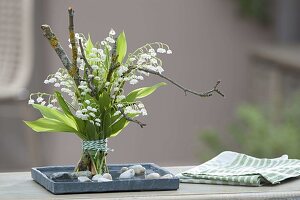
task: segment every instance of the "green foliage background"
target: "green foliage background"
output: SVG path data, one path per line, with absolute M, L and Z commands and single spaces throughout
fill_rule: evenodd
M 276 3 L 274 1 L 270 0 L 236 0 L 238 1 L 239 11 L 240 15 L 243 17 L 251 18 L 262 24 L 269 24 L 271 21 L 271 12 L 270 14 L 271 8 L 270 10 L 272 3 Z
M 279 156 L 286 154 L 291 158 L 300 158 L 300 95 L 298 94 L 290 101 L 285 105 L 280 114 L 279 121 L 274 121 L 274 116 L 271 115 L 269 110 L 255 105 L 247 104 L 239 106 L 236 113 L 237 119 L 228 129 L 227 136 L 231 136 L 235 147 L 231 147 L 223 141 L 216 130 L 206 130 L 201 133 L 201 140 L 208 149 L 200 154 L 203 158 L 208 159 L 225 150 L 238 150 L 239 152 L 258 157 L 266 157 L 270 158 Z

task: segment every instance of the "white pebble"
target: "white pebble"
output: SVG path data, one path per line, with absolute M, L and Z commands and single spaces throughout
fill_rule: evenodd
M 163 179 L 168 179 L 173 178 L 173 175 L 171 174 L 165 174 L 165 175 L 160 178 Z
M 93 181 L 97 181 L 99 178 L 103 178 L 104 177 L 100 174 L 97 174 L 93 176 L 92 179 Z
M 102 175 L 104 179 L 105 178 L 111 180 L 112 180 L 112 178 L 111 174 L 107 173 L 105 173 Z
M 79 182 L 90 182 L 91 181 L 88 177 L 84 176 L 79 176 L 78 178 Z
M 96 180 L 99 182 L 108 182 L 112 181 L 112 180 L 102 177 Z
M 160 177 L 161 176 L 157 173 L 149 173 L 151 174 L 146 175 L 145 179 L 159 179 Z
M 122 173 L 119 178 L 122 179 L 129 179 L 134 177 L 135 173 L 133 169 L 128 169 L 128 170 Z
M 120 171 L 122 172 L 120 173 L 122 173 L 128 170 L 128 167 L 122 167 Z
M 145 173 L 146 169 L 141 165 L 132 165 L 134 166 L 130 166 L 129 169 L 133 169 L 136 175 L 141 175 Z

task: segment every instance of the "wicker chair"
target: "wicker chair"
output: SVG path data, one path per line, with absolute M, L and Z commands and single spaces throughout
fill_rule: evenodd
M 26 88 L 30 79 L 33 67 L 33 0 L 0 0 L 0 100 L 16 100 L 23 99 L 27 92 Z

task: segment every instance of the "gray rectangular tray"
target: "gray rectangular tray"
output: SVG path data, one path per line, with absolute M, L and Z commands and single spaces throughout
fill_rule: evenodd
M 135 177 L 129 180 L 119 180 L 120 170 L 123 167 L 128 167 L 136 164 L 112 164 L 108 166 L 109 170 L 113 178 L 113 181 L 107 182 L 79 182 L 75 179 L 76 180 L 69 180 L 69 182 L 57 182 L 48 178 L 52 173 L 59 172 L 71 172 L 74 170 L 74 166 L 53 166 L 32 168 L 31 173 L 32 178 L 38 183 L 48 190 L 54 194 L 86 193 L 108 192 L 127 191 L 147 191 L 170 190 L 177 190 L 179 187 L 179 179 L 175 177 L 167 179 L 146 179 L 139 177 Z M 158 173 L 162 176 L 171 173 L 166 170 L 152 163 L 141 163 L 142 166 L 146 168 L 147 173 L 150 173 L 154 172 Z

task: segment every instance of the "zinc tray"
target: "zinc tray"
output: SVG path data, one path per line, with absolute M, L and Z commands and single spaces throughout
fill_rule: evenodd
M 135 177 L 131 179 L 123 179 L 119 180 L 120 170 L 123 167 L 128 167 L 137 164 L 112 164 L 108 165 L 109 171 L 113 177 L 113 181 L 107 182 L 80 182 L 76 179 L 69 179 L 57 181 L 54 181 L 49 178 L 50 175 L 56 172 L 71 172 L 74 170 L 74 166 L 56 166 L 40 167 L 32 168 L 31 173 L 32 178 L 39 184 L 41 185 L 49 191 L 54 194 L 86 193 L 114 192 L 128 191 L 148 191 L 171 190 L 177 190 L 179 187 L 179 179 L 176 177 L 164 179 L 145 179 L 143 175 Z M 162 176 L 171 173 L 153 163 L 138 163 L 146 168 L 146 173 L 148 174 L 154 172 L 158 173 Z

